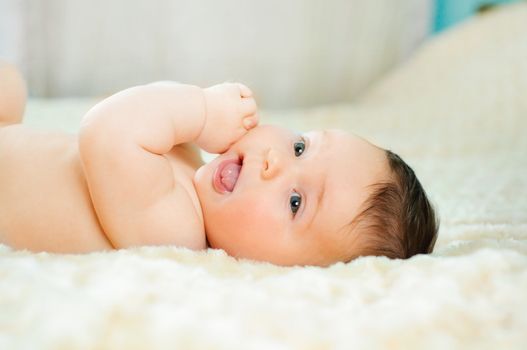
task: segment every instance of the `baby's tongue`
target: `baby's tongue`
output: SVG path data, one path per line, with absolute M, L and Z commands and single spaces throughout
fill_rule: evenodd
M 221 181 L 222 183 L 229 192 L 233 192 L 232 191 L 237 181 L 241 167 L 242 166 L 234 163 L 230 163 L 225 166 L 221 172 Z

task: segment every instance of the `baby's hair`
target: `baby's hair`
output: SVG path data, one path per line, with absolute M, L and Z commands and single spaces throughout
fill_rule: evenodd
M 362 210 L 353 220 L 350 225 L 354 230 L 359 230 L 364 237 L 361 241 L 361 255 L 388 256 L 386 257 L 405 259 L 417 254 L 431 253 L 435 243 L 439 226 L 439 222 L 432 205 L 429 201 L 424 190 L 411 167 L 407 164 L 396 154 L 386 149 L 386 155 L 391 173 L 391 181 L 372 184 L 373 191 L 365 202 Z

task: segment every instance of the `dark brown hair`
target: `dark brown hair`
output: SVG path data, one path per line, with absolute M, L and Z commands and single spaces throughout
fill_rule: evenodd
M 391 181 L 373 184 L 373 191 L 365 202 L 362 211 L 355 217 L 350 225 L 354 231 L 358 230 L 363 238 L 361 242 L 361 255 L 371 255 L 405 259 L 417 254 L 431 253 L 435 243 L 439 226 L 439 221 L 431 204 L 424 190 L 411 167 L 407 164 L 396 154 L 386 149 L 386 155 L 391 173 Z

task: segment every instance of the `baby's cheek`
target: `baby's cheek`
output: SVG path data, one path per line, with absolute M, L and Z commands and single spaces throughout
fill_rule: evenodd
M 246 227 L 247 224 L 254 223 L 260 217 L 264 214 L 262 211 L 262 207 L 256 201 L 249 199 L 250 200 L 245 200 L 236 202 L 234 206 L 230 206 L 228 216 L 234 219 L 237 226 L 242 226 Z
M 254 214 L 250 208 L 252 207 L 252 203 L 248 203 L 247 201 L 233 200 L 228 200 L 224 202 L 217 202 L 209 208 L 207 218 L 212 229 L 217 232 L 220 231 L 223 237 L 224 232 L 229 232 L 228 235 L 232 236 L 238 231 L 240 227 L 246 227 L 247 223 L 251 221 L 251 218 Z
M 282 217 L 279 212 L 274 203 L 270 203 L 261 201 L 257 201 L 253 203 L 248 203 L 239 210 L 238 214 L 240 218 L 240 222 L 243 223 L 245 230 L 252 235 L 254 239 L 266 239 L 271 237 L 273 232 L 277 232 L 283 229 L 284 224 L 281 220 Z
M 229 237 L 230 245 L 237 256 L 259 260 L 264 259 L 270 255 L 278 242 L 278 237 L 277 233 L 281 231 L 279 225 L 279 223 L 266 206 L 259 203 L 246 203 L 246 205 L 239 207 L 237 211 L 232 215 L 237 218 L 230 223 Z
M 260 192 L 254 193 L 248 193 L 242 197 L 237 200 L 234 209 L 235 215 L 241 218 L 247 218 L 254 222 L 254 221 L 263 216 L 264 217 L 272 215 L 273 211 L 272 202 L 271 204 L 270 196 L 265 195 Z

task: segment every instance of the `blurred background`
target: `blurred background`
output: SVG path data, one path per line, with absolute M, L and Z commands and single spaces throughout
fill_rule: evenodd
M 289 0 L 244 1 L 226 0 L 90 0 L 0 0 L 0 57 L 18 65 L 28 81 L 30 97 L 104 97 L 126 87 L 157 80 L 172 80 L 204 86 L 226 81 L 242 81 L 254 89 L 262 108 L 291 108 L 350 101 L 389 70 L 402 62 L 430 36 L 436 34 L 493 5 L 511 0 Z

